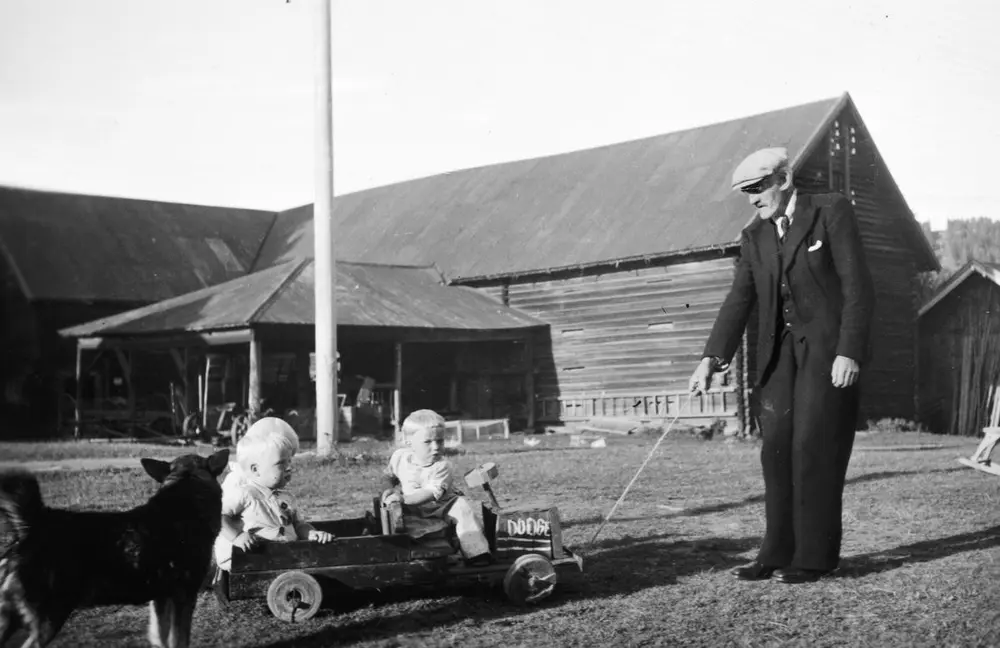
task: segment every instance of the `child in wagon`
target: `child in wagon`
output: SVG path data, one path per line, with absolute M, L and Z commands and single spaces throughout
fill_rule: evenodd
M 266 417 L 255 422 L 237 444 L 236 462 L 230 464 L 231 471 L 224 480 L 222 486 L 222 527 L 215 544 L 216 563 L 221 569 L 229 571 L 233 546 L 248 551 L 261 540 L 284 542 L 305 539 L 322 543 L 329 542 L 333 537 L 330 533 L 317 530 L 302 517 L 296 506 L 294 498 L 284 490 L 292 477 L 292 459 L 299 447 L 298 437 L 289 424 L 278 418 Z
M 413 412 L 403 422 L 401 429 L 407 447 L 396 450 L 391 457 L 385 474 L 387 490 L 383 492 L 383 502 L 402 502 L 407 531 L 411 537 L 418 538 L 446 527 L 446 517 L 454 522 L 457 538 L 467 563 L 474 565 L 484 565 L 492 562 L 487 539 L 470 503 L 457 488 L 454 481 L 454 470 L 451 462 L 443 457 L 445 420 L 438 413 L 426 409 Z

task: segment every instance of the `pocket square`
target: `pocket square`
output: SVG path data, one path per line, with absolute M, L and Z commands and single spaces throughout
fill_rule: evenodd
M 812 252 L 813 251 L 817 250 L 821 247 L 822 247 L 823 242 L 820 240 L 816 240 L 812 245 L 808 247 L 808 251 Z

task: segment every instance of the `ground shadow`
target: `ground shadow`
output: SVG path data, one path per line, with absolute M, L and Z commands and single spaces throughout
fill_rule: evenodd
M 725 570 L 748 561 L 743 555 L 760 545 L 761 538 L 756 536 L 739 538 L 721 537 L 706 537 L 694 539 L 678 539 L 676 535 L 664 533 L 650 536 L 616 538 L 598 542 L 587 548 L 586 578 L 579 590 L 589 598 L 596 598 L 629 594 L 649 588 L 675 584 L 678 579 L 709 571 Z
M 646 514 L 627 517 L 614 517 L 613 522 L 635 522 L 654 519 L 699 516 L 724 512 L 763 502 L 764 494 L 760 492 L 735 501 L 725 501 L 714 504 L 700 506 L 655 514 Z M 847 487 L 857 484 L 913 475 L 924 475 L 928 474 L 958 472 L 966 469 L 960 467 L 929 470 L 884 471 L 862 474 L 847 480 Z M 576 519 L 570 522 L 562 522 L 563 529 L 601 523 L 605 518 L 596 514 L 588 517 Z
M 927 540 L 900 546 L 888 550 L 852 556 L 843 559 L 837 575 L 842 578 L 858 578 L 899 568 L 905 565 L 927 562 L 966 552 L 991 548 L 1000 546 L 1000 524 L 983 530 Z
M 629 594 L 650 588 L 675 584 L 679 578 L 704 572 L 728 569 L 747 560 L 740 555 L 760 545 L 760 537 L 680 540 L 666 533 L 649 536 L 610 539 L 586 548 L 583 574 L 561 579 L 557 593 L 541 605 L 552 610 L 578 600 L 591 600 Z M 311 635 L 295 637 L 268 644 L 269 648 L 341 645 L 443 628 L 473 619 L 480 623 L 514 618 L 532 612 L 534 608 L 519 608 L 508 603 L 498 589 L 481 586 L 443 587 L 432 590 L 400 589 L 378 593 L 352 593 L 348 599 L 324 614 L 342 614 L 372 606 L 378 608 L 406 601 L 403 612 L 377 614 L 375 618 L 324 627 Z
M 672 585 L 684 578 L 707 572 L 726 571 L 749 560 L 746 554 L 760 546 L 760 536 L 734 537 L 681 538 L 667 533 L 606 539 L 582 548 L 584 574 L 561 580 L 555 595 L 541 605 L 552 610 L 579 600 L 589 601 L 631 594 L 647 589 Z M 355 592 L 335 597 L 340 602 L 321 613 L 325 617 L 345 614 L 345 622 L 318 628 L 314 633 L 267 644 L 271 648 L 346 645 L 445 628 L 475 619 L 479 623 L 496 622 L 530 613 L 534 608 L 518 608 L 508 603 L 498 589 L 484 586 L 451 586 L 432 589 L 400 588 L 378 592 Z M 901 565 L 900 553 L 920 554 L 924 560 L 1000 543 L 1000 527 L 983 532 L 902 547 L 891 551 L 845 559 L 841 574 L 854 577 Z M 640 516 L 632 519 L 639 521 L 660 517 L 710 514 L 762 502 L 762 492 L 733 502 L 725 502 L 660 516 Z M 847 481 L 850 485 L 911 475 L 962 470 L 957 468 L 928 471 L 889 471 L 861 474 Z M 604 519 L 577 520 L 563 527 L 600 523 Z M 373 615 L 354 614 L 354 620 L 350 615 L 369 607 L 376 608 Z

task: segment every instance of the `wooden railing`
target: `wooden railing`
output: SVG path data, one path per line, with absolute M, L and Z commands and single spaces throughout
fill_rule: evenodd
M 536 412 L 539 422 L 569 422 L 586 420 L 597 417 L 627 417 L 643 419 L 673 418 L 680 410 L 680 418 L 730 418 L 739 416 L 739 394 L 735 386 L 692 397 L 689 401 L 687 392 L 650 393 L 627 395 L 564 395 L 557 397 L 539 398 L 536 402 Z

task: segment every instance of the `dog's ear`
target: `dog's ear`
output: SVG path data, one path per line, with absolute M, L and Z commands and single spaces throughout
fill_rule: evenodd
M 224 470 L 228 464 L 229 450 L 227 449 L 221 449 L 208 458 L 208 465 L 210 474 L 217 478 Z
M 171 467 L 169 463 L 159 460 L 148 458 L 142 458 L 141 463 L 146 472 L 156 481 L 162 484 L 171 471 Z

